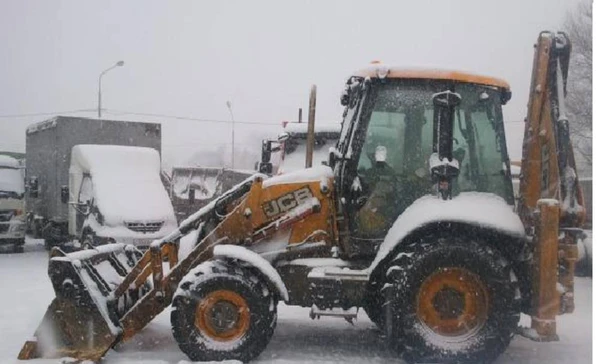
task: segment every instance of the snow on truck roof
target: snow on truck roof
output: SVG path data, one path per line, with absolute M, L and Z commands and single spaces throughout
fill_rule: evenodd
M 455 70 L 416 68 L 387 67 L 388 72 L 385 78 L 410 79 L 425 79 L 446 80 L 486 85 L 510 90 L 510 85 L 504 80 L 493 77 L 480 75 L 473 73 Z M 380 64 L 374 64 L 374 65 L 360 70 L 354 73 L 352 76 L 377 78 L 379 73 L 386 69 Z
M 40 131 L 56 127 L 59 122 L 67 122 L 72 121 L 79 122 L 84 121 L 97 123 L 101 122 L 102 123 L 131 124 L 129 125 L 141 124 L 150 126 L 154 127 L 158 129 L 162 127 L 160 123 L 150 122 L 130 121 L 118 120 L 100 119 L 84 117 L 62 116 L 55 116 L 55 117 L 42 121 L 34 123 L 29 125 L 26 130 L 26 134 L 31 134 Z
M 122 168 L 131 169 L 132 166 L 136 166 L 136 174 L 143 171 L 158 174 L 160 171 L 160 157 L 158 153 L 155 149 L 144 147 L 140 147 L 109 145 L 75 145 L 72 150 L 71 165 L 76 164 L 85 172 L 92 174 L 95 172 L 101 173 L 106 170 L 113 174 L 115 170 Z
M 108 145 L 78 145 L 73 147 L 71 158 L 70 174 L 77 175 L 78 171 L 91 174 L 94 187 L 96 202 L 104 217 L 107 225 L 117 225 L 125 221 L 175 221 L 174 212 L 170 199 L 160 179 L 160 158 L 158 153 L 154 148 Z

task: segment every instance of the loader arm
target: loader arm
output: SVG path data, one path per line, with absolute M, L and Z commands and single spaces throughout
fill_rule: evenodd
M 114 247 L 99 247 L 101 253 L 86 251 L 70 254 L 61 253 L 50 262 L 63 270 L 49 269 L 57 297 L 50 306 L 40 327 L 35 334 L 37 340 L 27 341 L 19 354 L 19 359 L 30 359 L 38 357 L 52 357 L 71 356 L 81 360 L 99 360 L 115 345 L 132 337 L 143 328 L 157 315 L 170 305 L 179 284 L 186 274 L 197 265 L 212 258 L 214 246 L 221 244 L 238 244 L 250 245 L 269 238 L 282 229 L 286 229 L 312 214 L 320 211 L 319 199 L 314 198 L 271 220 L 263 220 L 257 212 L 263 207 L 263 175 L 254 175 L 184 221 L 179 228 L 161 240 L 153 242 L 149 249 L 129 268 L 117 264 L 117 270 L 122 279 L 119 284 L 111 288 L 105 277 L 95 269 L 95 265 L 106 263 L 108 258 L 119 262 L 116 252 L 127 251 L 121 243 Z M 179 239 L 195 228 L 205 232 L 187 257 L 180 260 L 178 256 Z M 123 311 L 121 303 L 134 301 Z M 130 292 L 145 292 L 135 299 Z M 167 273 L 162 266 L 165 260 L 170 267 Z M 44 337 L 52 338 L 51 346 Z M 70 274 L 67 285 L 65 278 L 66 273 Z M 77 336 L 71 332 L 86 334 Z M 40 338 L 45 342 L 39 345 Z
M 533 243 L 532 286 L 533 290 L 531 306 L 532 327 L 540 340 L 553 340 L 557 338 L 555 316 L 561 313 L 571 313 L 574 309 L 574 271 L 577 258 L 577 239 L 585 217 L 585 211 L 582 190 L 579 184 L 564 102 L 565 97 L 571 44 L 565 33 L 542 32 L 539 36 L 535 49 L 527 116 L 525 122 L 518 205 L 518 213 Z M 560 294 L 556 287 L 561 285 L 565 289 Z

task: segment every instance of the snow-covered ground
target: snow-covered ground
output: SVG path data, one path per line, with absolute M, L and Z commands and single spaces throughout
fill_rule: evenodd
M 279 320 L 273 339 L 267 348 L 255 362 L 260 363 L 364 363 L 401 363 L 396 354 L 387 349 L 384 340 L 361 310 L 354 327 L 341 319 L 329 318 L 313 321 L 308 318 L 308 309 L 284 306 L 279 307 Z M 28 240 L 24 254 L 0 254 L 0 290 L 2 298 L 0 302 L 0 363 L 17 363 L 16 357 L 24 341 L 32 336 L 54 294 L 47 273 L 47 253 L 43 247 L 43 241 Z M 592 280 L 588 278 L 576 278 L 576 313 L 558 318 L 559 342 L 547 343 L 536 343 L 522 337 L 514 338 L 509 348 L 496 363 L 590 363 L 592 359 Z M 168 312 L 163 312 L 140 333 L 130 341 L 119 346 L 108 353 L 104 363 L 109 364 L 142 363 L 159 364 L 188 364 L 189 360 L 178 348 L 171 334 Z M 60 363 L 61 360 L 45 360 L 30 361 L 36 364 Z M 529 324 L 529 317 L 523 317 L 522 324 Z

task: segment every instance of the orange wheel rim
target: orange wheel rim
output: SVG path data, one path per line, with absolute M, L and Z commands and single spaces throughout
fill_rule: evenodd
M 441 335 L 454 337 L 473 333 L 478 331 L 487 322 L 489 305 L 487 290 L 479 276 L 463 268 L 442 268 L 427 277 L 420 287 L 417 298 L 417 316 L 421 322 L 434 332 Z
M 248 305 L 245 299 L 237 293 L 229 290 L 218 290 L 210 293 L 203 299 L 198 304 L 196 308 L 195 325 L 199 330 L 213 340 L 225 342 L 238 339 L 245 335 L 249 328 L 250 324 L 250 313 Z

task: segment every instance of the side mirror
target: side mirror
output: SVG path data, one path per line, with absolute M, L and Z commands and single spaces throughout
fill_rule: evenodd
M 277 141 L 278 140 L 280 142 L 284 142 L 290 138 L 290 134 L 286 132 L 279 134 Z
M 271 141 L 267 140 L 263 140 L 262 142 L 261 157 L 261 162 L 263 163 L 267 163 L 271 160 L 272 145 Z
M 195 200 L 195 189 L 190 187 L 188 190 L 188 201 L 191 205 Z
M 61 202 L 66 204 L 67 203 L 69 202 L 69 187 L 67 186 L 61 186 Z
M 503 89 L 501 93 L 501 101 L 502 105 L 505 105 L 512 97 L 512 92 L 509 90 Z
M 329 152 L 327 164 L 329 167 L 334 168 L 336 161 L 342 159 L 341 157 L 341 153 L 334 147 L 330 147 L 329 150 Z
M 349 85 L 346 85 L 340 96 L 340 104 L 343 106 L 347 106 L 349 103 L 350 96 L 349 98 L 350 89 Z
M 39 196 L 39 189 L 38 178 L 36 177 L 31 177 L 29 180 L 29 196 L 32 198 L 38 198 Z
M 258 172 L 261 173 L 269 175 L 271 175 L 273 171 L 273 167 L 272 163 L 268 162 L 266 163 L 260 163 L 259 165 Z

